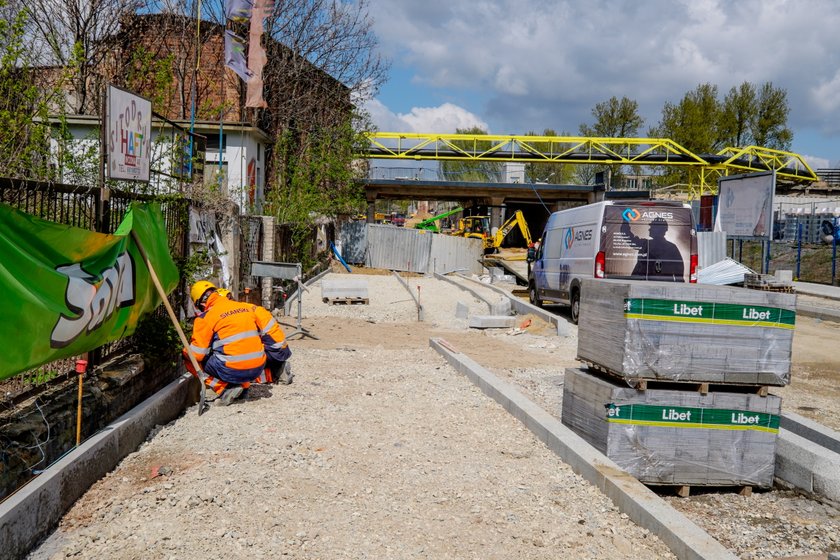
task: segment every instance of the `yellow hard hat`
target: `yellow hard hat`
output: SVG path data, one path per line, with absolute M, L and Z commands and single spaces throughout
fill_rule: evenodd
M 224 297 L 228 299 L 233 299 L 232 294 L 228 289 L 223 288 L 219 288 L 218 287 L 217 292 L 221 297 Z
M 205 280 L 194 283 L 190 292 L 190 296 L 193 302 L 197 304 L 202 297 L 208 290 L 212 289 L 216 289 L 216 286 L 210 282 Z

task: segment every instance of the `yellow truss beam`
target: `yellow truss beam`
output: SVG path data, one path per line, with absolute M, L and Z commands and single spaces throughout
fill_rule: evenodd
M 793 182 L 815 182 L 819 178 L 799 154 L 755 146 L 743 148 L 726 148 L 711 157 L 695 154 L 672 140 L 664 138 L 614 138 L 567 136 L 541 136 L 405 133 L 377 132 L 366 134 L 369 146 L 357 155 L 368 158 L 395 159 L 475 161 L 651 166 L 680 166 L 697 169 L 697 186 L 692 181 L 691 196 L 715 191 L 719 176 L 737 173 L 776 170 L 777 176 Z

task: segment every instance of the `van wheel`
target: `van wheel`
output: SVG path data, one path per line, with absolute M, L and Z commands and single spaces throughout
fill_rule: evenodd
M 570 301 L 571 317 L 573 324 L 578 324 L 579 319 L 580 307 L 580 293 L 579 289 L 574 289 L 572 292 Z
M 542 306 L 542 300 L 538 298 L 536 287 L 533 283 L 529 285 L 529 300 L 531 304 L 541 308 Z

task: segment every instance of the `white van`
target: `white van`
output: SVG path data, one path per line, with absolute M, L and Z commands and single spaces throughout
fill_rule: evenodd
M 585 278 L 610 278 L 680 282 L 696 282 L 697 254 L 697 238 L 694 220 L 690 205 L 672 201 L 631 201 L 609 200 L 552 213 L 549 218 L 537 249 L 528 256 L 532 263 L 529 279 L 529 297 L 532 304 L 540 305 L 544 302 L 567 304 L 571 307 L 571 317 L 574 324 L 578 322 L 581 280 Z

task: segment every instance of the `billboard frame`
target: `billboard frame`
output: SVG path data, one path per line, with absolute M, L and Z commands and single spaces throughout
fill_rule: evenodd
M 714 231 L 726 231 L 728 239 L 772 241 L 774 214 L 773 214 L 776 185 L 776 171 L 743 174 L 721 177 L 718 181 L 718 200 L 717 204 Z M 734 222 L 739 218 L 744 219 L 743 213 L 739 216 L 734 216 L 739 209 L 743 212 L 749 205 L 743 196 L 751 193 L 737 193 L 741 195 L 740 201 L 735 201 L 736 193 L 734 189 L 745 189 L 743 182 L 762 178 L 771 177 L 768 185 L 750 185 L 754 187 L 769 188 L 769 192 L 763 194 L 764 202 L 759 206 L 753 205 L 754 215 L 747 215 L 747 224 L 752 224 L 753 235 L 737 232 L 744 231 L 744 226 L 731 225 L 735 232 L 730 232 L 726 227 Z M 724 218 L 729 208 L 738 202 L 741 202 L 729 213 L 730 215 Z M 756 235 L 755 233 L 758 228 L 762 228 L 764 233 Z M 761 199 L 762 193 L 758 192 Z
M 150 182 L 152 154 L 151 145 L 153 112 L 151 99 L 145 97 L 128 90 L 112 84 L 108 84 L 103 105 L 105 120 L 103 127 L 104 134 L 103 143 L 103 151 L 106 155 L 104 163 L 104 173 L 108 179 L 125 181 Z M 112 123 L 112 104 L 115 98 L 111 95 L 113 91 L 121 92 L 130 105 L 126 108 L 131 110 L 132 104 L 136 113 L 142 114 L 137 108 L 142 104 L 142 109 L 148 109 L 139 124 L 137 133 L 142 131 L 145 124 L 145 134 L 142 141 L 145 148 L 145 154 L 140 163 L 140 176 L 134 176 L 124 173 L 114 174 L 115 166 L 119 164 L 115 155 L 119 153 L 116 149 L 118 142 L 112 142 L 112 137 L 117 131 L 112 128 L 115 123 Z

